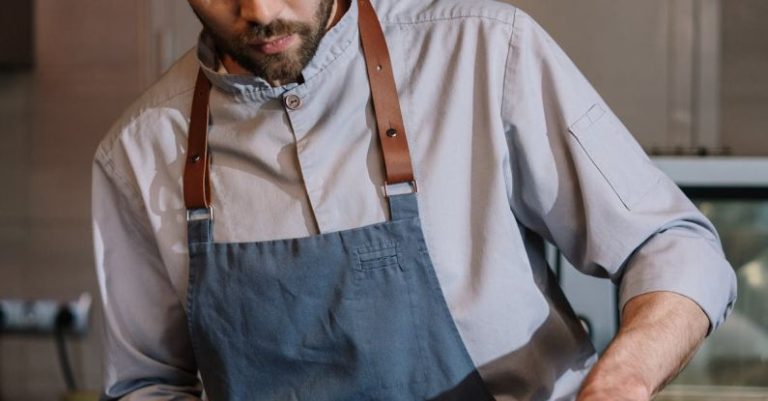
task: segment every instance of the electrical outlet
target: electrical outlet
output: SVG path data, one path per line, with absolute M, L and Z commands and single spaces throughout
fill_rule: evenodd
M 62 302 L 54 300 L 0 300 L 0 333 L 49 335 L 54 334 L 59 330 L 69 335 L 82 336 L 87 333 L 92 298 L 90 294 L 84 292 L 77 300 L 69 302 Z

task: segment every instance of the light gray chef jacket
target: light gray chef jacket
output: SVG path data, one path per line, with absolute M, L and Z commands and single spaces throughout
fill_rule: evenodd
M 669 179 L 656 170 L 629 133 L 560 48 L 528 15 L 507 4 L 488 1 L 374 0 L 389 44 L 418 185 L 418 199 L 428 248 L 453 317 L 471 357 L 498 400 L 571 400 L 596 357 L 550 275 L 542 254 L 542 238 L 552 242 L 583 273 L 609 278 L 620 284 L 621 306 L 638 294 L 669 290 L 690 297 L 708 314 L 712 330 L 723 322 L 735 298 L 734 272 L 724 258 L 715 230 Z M 96 262 L 106 317 L 106 395 L 118 399 L 128 386 L 141 382 L 146 387 L 125 397 L 131 400 L 177 400 L 180 394 L 195 394 L 198 385 L 185 314 L 188 266 L 182 180 L 192 92 L 198 67 L 202 66 L 212 83 L 210 142 L 215 242 L 251 242 L 300 237 L 349 229 L 388 220 L 388 207 L 382 191 L 384 175 L 357 26 L 357 5 L 353 6 L 322 41 L 317 53 L 303 72 L 304 83 L 273 88 L 257 77 L 225 74 L 205 37 L 127 111 L 97 148 L 93 172 L 93 212 Z M 300 97 L 300 107 L 288 108 L 284 99 L 291 94 Z

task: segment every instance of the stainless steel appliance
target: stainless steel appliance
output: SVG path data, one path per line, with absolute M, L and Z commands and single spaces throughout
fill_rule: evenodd
M 706 341 L 696 356 L 672 386 L 659 398 L 665 400 L 768 400 L 768 158 L 722 158 L 662 157 L 654 159 L 658 166 L 669 175 L 716 226 L 721 237 L 726 255 L 736 271 L 739 287 L 739 296 L 731 316 L 725 324 Z M 555 261 L 562 285 L 576 311 L 588 323 L 593 341 L 600 352 L 605 348 L 615 334 L 619 319 L 617 308 L 617 291 L 610 281 L 587 277 L 573 269 L 564 259 L 557 257 Z

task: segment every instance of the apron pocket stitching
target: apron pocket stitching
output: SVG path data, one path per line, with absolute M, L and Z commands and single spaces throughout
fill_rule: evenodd
M 396 242 L 387 242 L 381 244 L 373 245 L 369 245 L 357 248 L 355 251 L 357 258 L 356 270 L 364 272 L 366 271 L 377 270 L 386 268 L 399 266 L 398 259 L 398 251 Z

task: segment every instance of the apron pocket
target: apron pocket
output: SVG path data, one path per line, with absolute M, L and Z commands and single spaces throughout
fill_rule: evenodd
M 394 242 L 388 242 L 378 245 L 360 247 L 356 251 L 358 261 L 356 268 L 359 271 L 367 271 L 399 266 L 397 255 L 397 244 Z
M 412 272 L 402 268 L 404 256 L 394 241 L 367 245 L 356 249 L 358 263 L 355 267 L 357 279 L 355 280 L 361 308 L 354 318 L 355 338 L 359 343 L 365 365 L 366 375 L 376 382 L 378 388 L 407 388 L 418 392 L 416 384 L 426 380 L 426 372 L 423 360 L 423 331 L 417 325 L 414 303 L 418 295 L 414 293 Z

